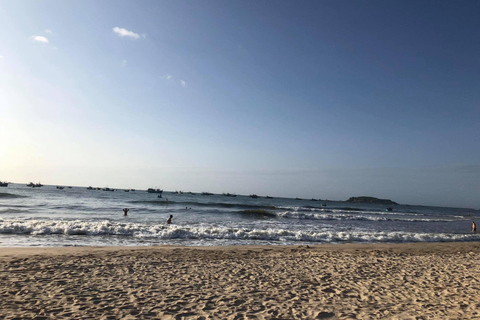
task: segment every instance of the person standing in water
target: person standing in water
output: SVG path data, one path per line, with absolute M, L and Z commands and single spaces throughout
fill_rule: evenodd
M 129 210 L 128 208 L 124 208 L 123 210 L 124 214 L 124 216 L 127 216 L 127 214 Z
M 476 225 L 474 221 L 472 221 L 472 232 L 475 233 L 476 233 Z
M 170 216 L 167 221 L 166 223 L 167 225 L 171 224 L 171 223 L 173 216 L 174 215 L 170 215 Z

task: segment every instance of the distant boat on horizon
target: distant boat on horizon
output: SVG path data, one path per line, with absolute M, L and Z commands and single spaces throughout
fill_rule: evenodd
M 148 188 L 147 191 L 149 193 L 159 193 L 159 194 L 163 193 L 163 190 L 161 189 Z
M 42 187 L 44 186 L 40 183 L 38 183 L 34 184 L 33 182 L 29 182 L 31 183 L 27 184 L 28 187 Z
M 0 187 L 8 187 L 8 182 L 5 181 L 5 182 L 0 181 Z

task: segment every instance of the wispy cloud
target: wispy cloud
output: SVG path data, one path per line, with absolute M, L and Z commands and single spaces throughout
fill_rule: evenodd
M 48 44 L 49 42 L 49 41 L 46 37 L 42 36 L 32 36 L 32 40 L 35 42 L 39 42 L 41 43 Z
M 50 29 L 46 29 L 44 32 L 48 34 L 52 34 L 53 33 Z
M 174 81 L 174 83 L 178 83 L 179 84 L 183 87 L 185 88 L 187 86 L 187 82 L 183 80 L 175 80 L 173 76 L 169 74 L 166 74 L 162 76 L 162 78 L 167 80 L 170 81 Z
M 139 39 L 140 37 L 140 35 L 132 31 L 127 30 L 123 28 L 115 27 L 112 29 L 114 33 L 121 37 L 127 37 L 133 39 Z
M 5 57 L 2 55 L 0 55 L 0 59 L 4 59 Z
M 127 64 L 127 60 L 122 60 L 121 65 L 123 67 L 125 67 Z

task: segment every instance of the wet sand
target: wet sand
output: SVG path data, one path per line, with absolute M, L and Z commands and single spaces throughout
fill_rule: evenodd
M 394 244 L 291 246 L 174 247 L 89 247 L 63 248 L 0 248 L 0 319 L 480 319 L 480 243 L 421 243 L 417 244 Z

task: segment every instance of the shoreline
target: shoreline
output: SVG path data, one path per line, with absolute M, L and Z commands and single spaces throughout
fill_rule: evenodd
M 142 250 L 167 250 L 190 249 L 210 251 L 248 250 L 259 251 L 264 250 L 271 251 L 275 249 L 278 251 L 285 249 L 293 249 L 297 248 L 310 249 L 320 251 L 354 251 L 385 250 L 403 251 L 408 249 L 417 252 L 448 252 L 452 250 L 461 250 L 461 252 L 472 251 L 472 250 L 480 252 L 480 242 L 474 241 L 460 241 L 456 242 L 416 242 L 394 243 L 351 243 L 325 244 L 273 245 L 238 245 L 194 246 L 172 245 L 156 245 L 134 246 L 52 246 L 10 247 L 0 247 L 0 258 L 7 256 L 15 256 L 20 255 L 24 256 L 44 254 L 59 255 L 72 253 L 79 254 L 86 253 L 102 252 Z
M 369 244 L 335 244 L 280 246 L 226 246 L 204 247 L 171 246 L 111 247 L 0 247 L 0 318 L 11 319 L 25 318 L 88 319 L 287 319 L 413 319 L 418 316 L 427 319 L 463 319 L 480 318 L 480 242 L 435 242 L 431 243 Z

